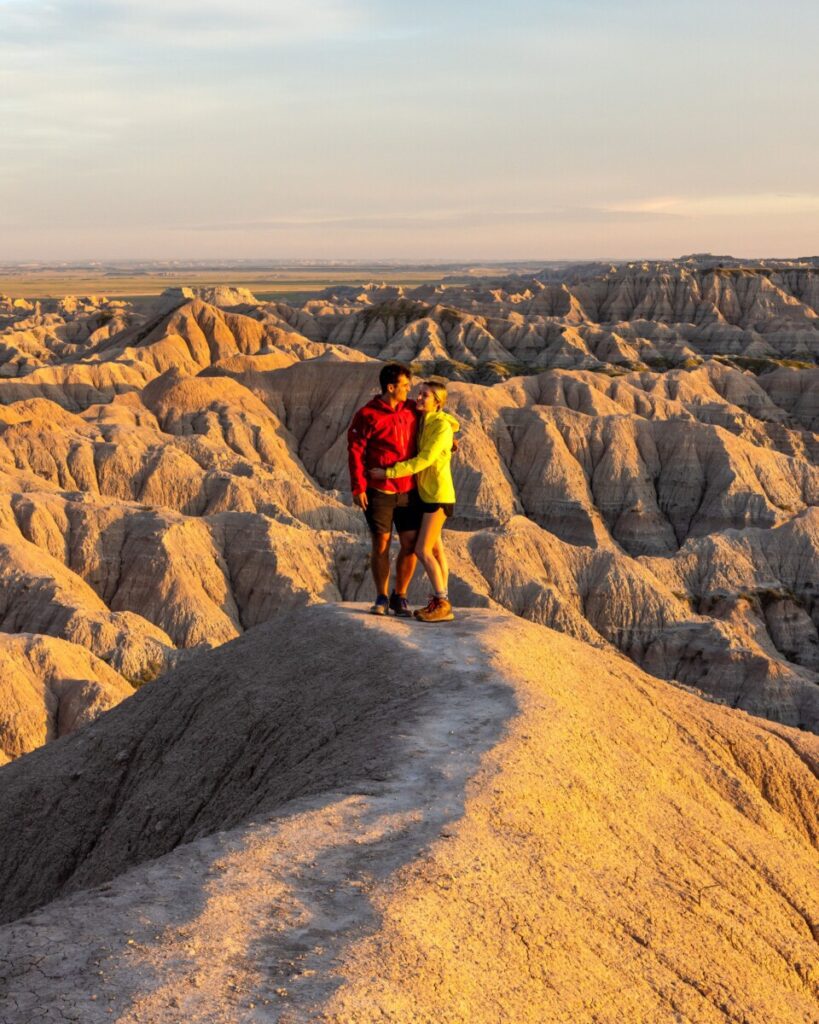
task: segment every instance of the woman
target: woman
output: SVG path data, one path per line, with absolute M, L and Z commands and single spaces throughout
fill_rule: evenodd
M 418 437 L 418 453 L 415 457 L 398 463 L 385 469 L 370 469 L 370 475 L 375 479 L 394 479 L 417 474 L 417 488 L 423 516 L 414 552 L 423 564 L 433 588 L 434 593 L 428 605 L 415 611 L 415 617 L 424 622 L 451 621 L 454 617 L 448 595 L 448 564 L 441 535 L 444 522 L 454 511 L 455 494 L 450 467 L 454 434 L 459 428 L 458 421 L 442 410 L 447 398 L 446 385 L 436 382 L 426 382 L 420 386 L 416 402 L 417 411 L 422 415 Z

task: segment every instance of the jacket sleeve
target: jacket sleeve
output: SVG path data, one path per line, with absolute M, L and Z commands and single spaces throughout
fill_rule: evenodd
M 433 430 L 424 432 L 424 446 L 415 457 L 395 464 L 386 470 L 386 477 L 390 479 L 413 475 L 435 463 L 441 456 L 451 450 L 453 437 L 453 431 L 451 426 L 444 420 L 434 424 Z
M 365 463 L 365 454 L 369 439 L 369 423 L 360 409 L 354 416 L 347 435 L 348 451 L 348 459 L 352 493 L 356 495 L 365 492 L 367 488 L 367 475 Z

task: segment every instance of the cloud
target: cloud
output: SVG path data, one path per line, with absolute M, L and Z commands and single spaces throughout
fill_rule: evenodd
M 261 110 L 287 95 L 287 75 L 313 61 L 320 45 L 354 46 L 404 31 L 375 0 L 240 0 L 235 4 L 217 0 L 0 0 L 0 118 L 3 124 L 0 152 L 20 154 L 29 145 L 32 153 L 59 148 L 79 150 L 82 140 L 128 140 L 121 129 L 136 125 L 158 127 L 163 122 L 219 116 L 240 105 L 247 121 L 254 106 Z M 309 82 L 306 70 L 297 72 Z
M 40 229 L 42 240 L 70 223 L 78 244 L 93 231 L 122 245 L 182 247 L 285 250 L 291 237 L 302 250 L 320 251 L 325 238 L 361 240 L 370 251 L 399 251 L 407 234 L 420 252 L 425 231 L 453 252 L 461 241 L 503 239 L 507 255 L 537 236 L 564 251 L 615 251 L 610 239 L 624 239 L 632 252 L 650 249 L 725 251 L 763 230 L 781 252 L 817 223 L 816 144 L 792 95 L 816 99 L 816 87 L 807 82 L 812 34 L 805 29 L 781 46 L 741 46 L 721 7 L 709 25 L 709 46 L 724 50 L 725 60 L 707 60 L 698 44 L 697 59 L 714 73 L 670 75 L 657 64 L 692 61 L 687 35 L 698 31 L 695 18 L 681 35 L 661 4 L 646 14 L 648 28 L 663 27 L 649 46 L 631 25 L 647 4 L 604 5 L 602 0 L 522 0 L 517 4 L 371 0 L 0 0 L 0 216 L 14 215 L 24 233 Z M 730 55 L 769 55 L 762 71 L 734 76 Z
M 172 224 L 164 220 L 155 226 L 164 230 L 205 234 L 246 233 L 250 235 L 279 232 L 301 234 L 339 230 L 354 232 L 403 232 L 440 229 L 451 230 L 517 226 L 537 226 L 583 224 L 611 224 L 672 219 L 679 219 L 679 215 L 636 211 L 616 212 L 602 208 L 565 207 L 549 209 L 516 210 L 467 209 L 429 210 L 403 214 L 363 212 L 359 213 L 272 217 L 268 215 L 251 218 L 213 222 Z M 83 224 L 78 218 L 76 226 Z
M 257 218 L 222 222 L 178 225 L 174 230 L 202 232 L 232 232 L 319 231 L 338 228 L 362 231 L 377 231 L 431 228 L 470 228 L 518 224 L 581 223 L 617 223 L 676 219 L 681 215 L 662 211 L 618 210 L 596 207 L 567 206 L 541 209 L 525 209 L 496 210 L 483 208 L 435 210 L 422 210 L 415 214 L 377 214 L 366 212 L 337 215 L 317 215 L 274 217 L 266 215 Z
M 49 47 L 63 52 L 104 39 L 113 44 L 127 44 L 132 50 L 170 46 L 178 53 L 192 48 L 241 49 L 245 52 L 262 46 L 274 48 L 300 42 L 355 38 L 388 27 L 367 0 L 310 0 L 309 4 L 288 0 L 244 0 L 233 4 L 220 0 L 53 0 L 47 3 L 40 0 L 13 0 L 0 5 L 0 52 L 16 47 Z
M 47 153 L 64 152 L 78 162 L 89 158 L 83 144 L 129 143 L 128 129 L 136 125 L 157 127 L 163 122 L 209 116 L 246 96 L 248 105 L 265 91 L 265 78 L 275 66 L 274 54 L 296 57 L 299 47 L 312 47 L 323 41 L 350 39 L 368 26 L 366 0 L 311 0 L 310 4 L 281 0 L 242 0 L 237 5 L 218 0 L 33 0 L 0 0 L 0 118 L 4 127 L 0 143 L 0 163 L 15 163 Z
M 685 196 L 656 197 L 625 204 L 615 204 L 610 207 L 612 211 L 654 214 L 690 218 L 705 218 L 718 216 L 733 217 L 753 217 L 757 216 L 819 213 L 819 194 L 779 192 L 750 193 Z

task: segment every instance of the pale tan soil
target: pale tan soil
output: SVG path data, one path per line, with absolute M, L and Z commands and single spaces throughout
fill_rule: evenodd
M 155 684 L 146 686 L 91 728 L 37 750 L 6 767 L 0 776 L 0 819 L 17 840 L 6 847 L 0 866 L 0 920 L 9 920 L 67 892 L 105 881 L 134 865 L 162 855 L 186 842 L 272 811 L 294 798 L 405 775 L 408 765 L 394 734 L 409 732 L 438 694 L 438 664 L 434 650 L 413 653 L 395 637 L 411 628 L 392 619 L 380 625 L 360 607 L 344 613 L 336 605 L 319 605 L 275 617 L 272 624 L 188 661 Z M 452 655 L 447 655 L 446 693 L 471 694 Z M 486 677 L 482 667 L 472 664 L 466 673 L 478 683 Z
M 485 622 L 463 619 L 429 645 L 414 623 L 374 619 L 361 607 L 322 606 L 257 631 L 228 648 L 216 674 L 195 681 L 187 672 L 143 691 L 123 723 L 109 715 L 96 729 L 49 748 L 0 777 L 6 822 L 38 782 L 51 773 L 60 775 L 53 801 L 16 849 L 25 850 L 39 829 L 37 872 L 46 869 L 72 837 L 87 865 L 77 870 L 98 879 L 112 874 L 110 855 L 104 862 L 87 845 L 121 846 L 120 859 L 143 860 L 145 841 L 159 850 L 174 848 L 180 837 L 146 827 L 142 850 L 134 847 L 133 819 L 146 802 L 145 786 L 154 787 L 150 801 L 156 813 L 179 814 L 210 834 L 117 877 L 101 888 L 72 895 L 0 930 L 0 970 L 12 1007 L 0 1019 L 18 1024 L 37 1008 L 45 1019 L 110 1020 L 109 1006 L 120 1020 L 178 1021 L 180 1013 L 211 1021 L 271 1019 L 268 1005 L 289 1005 L 277 990 L 304 982 L 303 1002 L 336 987 L 329 968 L 346 938 L 374 925 L 369 891 L 461 814 L 465 779 L 475 771 L 479 754 L 495 741 L 515 708 L 508 687 L 484 666 L 478 639 Z M 107 764 L 103 751 L 128 741 L 159 744 L 165 756 L 150 760 L 141 782 L 138 765 L 130 764 L 131 799 L 121 795 L 100 822 L 102 837 L 93 840 L 94 820 L 85 816 L 79 801 L 107 802 L 115 791 L 123 760 Z M 173 726 L 165 704 L 169 698 L 188 725 L 153 738 L 152 713 Z M 224 832 L 237 815 L 254 822 Z M 189 805 L 185 790 L 202 794 L 198 808 Z M 313 790 L 316 796 L 289 798 Z
M 360 609 L 326 607 L 287 619 L 288 650 L 313 659 L 319 634 L 332 651 L 331 678 L 343 681 L 354 662 L 359 672 L 359 708 L 325 748 L 325 760 L 304 759 L 306 776 L 321 766 L 326 787 L 244 824 L 177 849 L 96 889 L 77 893 L 0 929 L 8 996 L 0 1018 L 6 1024 L 34 1021 L 209 1022 L 459 1022 L 725 1022 L 807 1024 L 819 1015 L 818 894 L 819 739 L 699 700 L 642 673 L 625 659 L 506 615 L 474 610 L 439 628 L 363 616 Z M 121 742 L 125 707 L 147 719 L 152 705 L 187 693 L 170 680 L 156 685 L 80 734 L 1 770 L 0 790 L 30 762 L 34 775 L 69 769 L 82 743 L 88 772 L 103 769 L 106 735 Z M 276 635 L 273 623 L 226 648 L 221 673 L 236 706 L 277 672 L 264 646 Z M 152 766 L 159 792 L 173 790 L 178 767 L 203 772 L 225 741 L 219 703 L 196 711 L 200 767 L 176 753 L 183 733 Z M 361 744 L 353 722 L 378 714 L 380 747 L 365 774 L 351 781 L 348 743 Z M 396 657 L 416 685 L 390 727 L 395 678 L 377 671 Z M 265 755 L 266 732 L 251 726 L 242 753 L 245 765 Z M 232 809 L 206 786 L 210 830 Z M 298 684 L 318 686 L 331 717 L 340 711 L 316 677 Z M 304 723 L 292 718 L 290 744 Z
M 528 627 L 510 623 L 492 633 L 493 668 L 514 682 L 520 714 L 471 785 L 463 819 L 450 837 L 400 873 L 391 888 L 375 901 L 384 918 L 376 935 L 354 946 L 340 970 L 347 982 L 324 1009 L 321 1019 L 336 1022 L 562 1022 L 678 1021 L 809 1022 L 819 1015 L 819 870 L 817 866 L 819 744 L 813 737 L 762 726 L 738 713 L 707 706 L 634 672 L 625 662 L 596 657 L 559 642 L 538 645 Z

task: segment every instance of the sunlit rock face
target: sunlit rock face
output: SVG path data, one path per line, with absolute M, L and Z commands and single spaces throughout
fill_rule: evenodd
M 71 676 L 88 686 L 88 718 L 199 649 L 217 647 L 284 610 L 318 602 L 369 599 L 368 534 L 349 493 L 345 434 L 353 413 L 375 393 L 382 359 L 398 359 L 451 378 L 449 407 L 462 425 L 453 465 L 458 502 L 449 533 L 453 596 L 460 606 L 501 607 L 602 648 L 617 649 L 650 672 L 789 725 L 819 730 L 819 326 L 816 266 L 808 262 L 752 265 L 693 258 L 669 263 L 568 268 L 563 274 L 409 287 L 376 284 L 330 289 L 300 306 L 259 300 L 244 288 L 174 289 L 147 305 L 86 295 L 45 302 L 0 298 L 0 627 L 13 647 L 16 679 L 35 680 L 39 725 L 3 747 L 10 758 L 60 733 L 57 691 L 64 652 L 30 658 L 22 635 L 63 641 L 92 658 Z M 420 602 L 427 590 L 419 569 L 409 596 Z M 1 698 L 20 704 L 18 681 Z
M 45 636 L 26 633 L 10 635 L 0 633 L 0 694 L 3 722 L 0 765 L 59 737 L 70 734 L 132 694 L 133 689 L 120 674 L 93 654 L 83 645 Z

